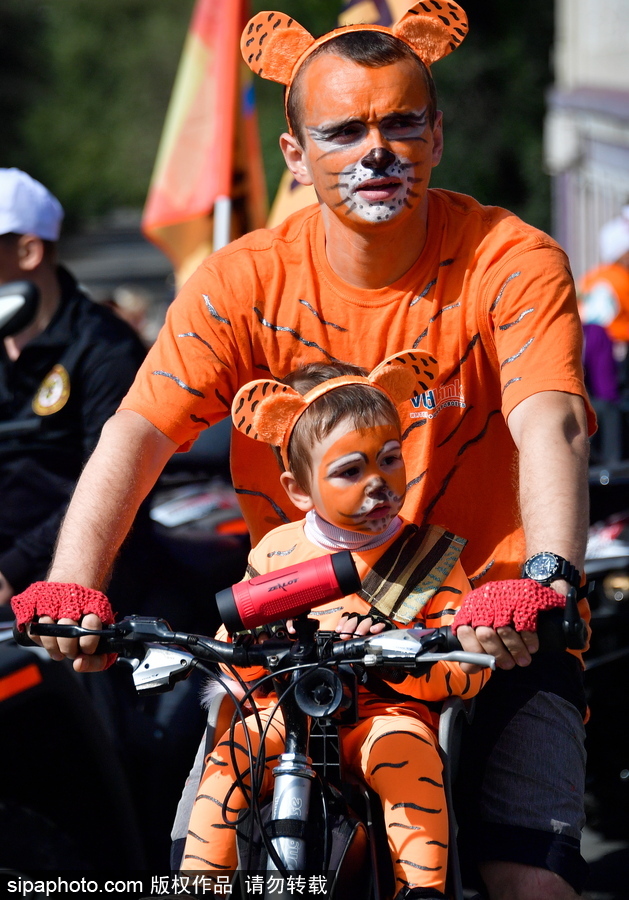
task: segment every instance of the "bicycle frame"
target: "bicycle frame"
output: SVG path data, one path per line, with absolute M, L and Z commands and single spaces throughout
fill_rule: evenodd
M 304 827 L 309 818 L 311 791 L 315 774 L 309 755 L 310 718 L 330 720 L 337 715 L 354 722 L 356 698 L 355 691 L 344 686 L 337 670 L 355 678 L 353 667 L 401 666 L 412 670 L 418 663 L 431 664 L 446 658 L 494 667 L 493 657 L 456 651 L 448 654 L 430 652 L 447 641 L 446 630 L 435 629 L 394 631 L 346 641 L 334 641 L 336 634 L 318 633 L 318 623 L 304 614 L 294 620 L 297 639 L 289 643 L 270 640 L 259 646 L 227 644 L 193 635 L 173 632 L 164 621 L 133 617 L 102 632 L 100 650 L 117 650 L 132 667 L 137 690 L 148 692 L 167 690 L 178 680 L 187 676 L 195 664 L 221 661 L 239 666 L 263 664 L 273 680 L 285 720 L 286 736 L 285 749 L 274 772 L 275 784 L 272 815 L 275 833 L 262 837 L 268 853 L 267 871 L 286 874 L 310 870 Z M 44 626 L 38 624 L 32 627 L 35 633 L 55 633 L 74 637 L 89 633 L 77 626 Z M 384 891 L 380 885 L 373 840 L 371 840 L 374 900 L 384 900 Z M 274 897 L 283 896 L 275 888 Z
M 224 643 L 194 635 L 173 632 L 163 620 L 132 618 L 104 630 L 100 652 L 116 650 L 132 665 L 137 689 L 147 691 L 166 690 L 176 681 L 187 676 L 195 664 L 211 662 L 214 673 L 218 662 L 239 666 L 263 665 L 274 680 L 285 718 L 286 746 L 275 772 L 273 819 L 284 824 L 265 840 L 269 854 L 268 873 L 308 871 L 307 842 L 301 829 L 308 818 L 314 773 L 309 756 L 309 720 L 314 711 L 308 701 L 315 692 L 320 718 L 327 720 L 350 701 L 335 679 L 332 668 L 339 665 L 372 667 L 389 666 L 412 668 L 446 659 L 495 667 L 494 657 L 460 652 L 433 653 L 445 642 L 444 630 L 436 629 L 387 631 L 380 634 L 326 644 L 324 635 L 316 635 L 317 623 L 305 615 L 296 621 L 297 639 L 287 647 L 286 642 L 270 640 L 260 645 L 243 645 Z M 33 633 L 75 637 L 95 633 L 79 627 L 35 624 Z M 313 671 L 328 673 L 317 691 L 307 673 Z M 460 881 L 453 877 L 450 890 L 456 900 L 464 898 Z M 374 886 L 375 897 L 383 900 L 383 894 L 376 882 Z M 564 621 L 561 642 L 565 649 L 567 628 Z M 456 842 L 453 834 L 449 845 L 455 850 Z M 282 896 L 275 887 L 273 897 Z M 456 863 L 456 852 L 450 858 Z
M 285 749 L 273 771 L 274 781 L 271 818 L 273 833 L 271 844 L 281 863 L 277 864 L 270 853 L 266 859 L 267 885 L 277 872 L 285 876 L 312 870 L 305 831 L 311 812 L 311 793 L 319 765 L 323 783 L 336 780 L 329 770 L 330 760 L 313 761 L 310 746 L 311 726 L 313 722 L 324 728 L 340 724 L 353 724 L 357 718 L 356 674 L 346 665 L 341 682 L 345 690 L 341 693 L 330 677 L 330 670 L 322 668 L 290 671 L 297 656 L 305 667 L 318 660 L 318 647 L 330 636 L 317 632 L 317 622 L 304 616 L 294 622 L 298 637 L 295 652 L 278 663 L 273 682 L 285 723 Z M 362 821 L 369 838 L 363 854 L 363 873 L 368 858 L 371 879 L 368 896 L 381 900 L 390 894 L 393 878 L 386 838 L 378 840 L 374 818 L 379 810 L 379 800 L 366 785 L 361 785 L 361 797 L 366 808 Z M 464 900 L 456 849 L 456 824 L 452 811 L 449 780 L 453 765 L 450 757 L 454 750 L 453 730 L 466 716 L 466 705 L 458 698 L 451 698 L 439 737 L 444 763 L 444 780 L 450 811 L 450 847 L 449 881 L 453 900 Z M 338 897 L 339 881 L 348 883 L 342 872 L 327 869 L 329 897 Z M 294 895 L 276 888 L 276 881 L 273 885 L 273 896 L 287 900 Z M 241 869 L 246 872 L 246 855 L 240 855 Z M 324 735 L 321 743 L 329 749 L 330 735 Z M 338 757 L 332 761 L 332 767 L 341 766 L 337 743 Z M 217 737 L 225 731 L 222 727 L 215 732 Z M 328 858 L 324 852 L 324 869 Z

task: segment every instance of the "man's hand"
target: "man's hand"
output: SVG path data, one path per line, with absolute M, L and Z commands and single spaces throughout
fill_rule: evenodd
M 43 624 L 81 625 L 86 628 L 100 630 L 103 624 L 114 624 L 114 615 L 107 597 L 99 591 L 76 584 L 53 582 L 36 582 L 12 599 L 12 605 L 18 629 L 22 630 L 36 619 Z M 88 636 L 77 639 L 33 635 L 29 629 L 29 637 L 46 649 L 52 659 L 59 661 L 67 657 L 73 660 L 73 667 L 78 672 L 100 671 L 115 659 L 115 655 L 94 655 L 98 644 L 98 636 Z
M 500 668 L 507 670 L 519 666 L 526 666 L 530 664 L 533 655 L 539 648 L 539 642 L 536 633 L 527 631 L 519 633 L 509 626 L 503 626 L 495 630 L 487 626 L 480 626 L 475 629 L 468 625 L 461 625 L 457 630 L 456 635 L 465 651 L 490 654 L 496 658 L 496 665 Z
M 13 587 L 0 572 L 0 606 L 7 605 L 10 601 L 14 593 Z
M 453 630 L 467 652 L 485 652 L 495 656 L 498 667 L 505 669 L 529 665 L 531 661 L 531 655 L 540 648 L 536 631 L 538 614 L 543 611 L 565 606 L 565 594 L 528 579 L 514 579 L 505 581 L 491 582 L 473 590 L 464 598 L 463 603 L 453 622 Z
M 109 660 L 109 656 L 104 654 L 94 655 L 98 642 L 98 637 L 83 637 L 79 639 L 59 638 L 31 634 L 30 629 L 26 629 L 30 638 L 36 643 L 40 644 L 49 654 L 53 660 L 60 661 L 66 658 L 73 659 L 73 669 L 80 673 L 84 673 L 101 671 L 107 667 Z M 63 624 L 73 625 L 80 624 L 85 628 L 99 631 L 102 627 L 102 620 L 96 614 L 87 614 L 82 619 L 80 623 L 75 620 L 67 618 L 58 619 L 58 624 Z M 54 624 L 54 620 L 49 616 L 42 616 L 37 620 L 43 624 Z

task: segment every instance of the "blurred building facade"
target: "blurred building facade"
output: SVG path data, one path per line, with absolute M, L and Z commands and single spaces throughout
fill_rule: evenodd
M 629 0 L 555 0 L 556 29 L 554 51 L 555 83 L 548 96 L 548 111 L 545 127 L 545 162 L 553 182 L 553 235 L 567 249 L 576 278 L 598 263 L 598 234 L 601 226 L 629 202 Z

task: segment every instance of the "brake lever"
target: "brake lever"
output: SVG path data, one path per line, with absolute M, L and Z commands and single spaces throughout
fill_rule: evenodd
M 416 661 L 418 665 L 431 664 L 445 661 L 452 662 L 465 663 L 485 668 L 489 668 L 493 671 L 496 667 L 496 662 L 495 657 L 489 654 L 479 653 L 474 653 L 460 650 L 437 654 L 427 653 L 421 653 L 417 656 Z
M 442 661 L 465 663 L 495 669 L 495 657 L 482 653 L 470 653 L 463 651 L 460 645 L 449 651 L 436 653 L 430 652 L 433 647 L 448 647 L 448 636 L 445 632 L 429 629 L 406 629 L 395 632 L 390 631 L 381 633 L 368 639 L 363 660 L 366 667 L 380 665 L 413 668 L 417 666 L 431 665 Z
M 130 666 L 136 692 L 143 695 L 150 695 L 166 692 L 173 689 L 175 684 L 188 678 L 198 661 L 189 653 L 185 652 L 178 648 L 170 648 L 157 645 L 144 646 L 144 654 L 141 659 L 120 657 L 119 664 Z
M 481 653 L 470 653 L 463 651 L 459 643 L 448 628 L 432 629 L 410 629 L 389 631 L 337 643 L 331 648 L 330 657 L 341 657 L 346 660 L 358 660 L 370 669 L 376 666 L 389 666 L 411 670 L 419 666 L 430 665 L 443 661 L 461 662 L 495 669 L 495 657 Z M 434 653 L 430 650 L 443 646 L 446 652 Z

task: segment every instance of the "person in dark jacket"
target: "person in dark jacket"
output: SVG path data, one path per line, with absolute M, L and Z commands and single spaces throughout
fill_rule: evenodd
M 31 281 L 38 289 L 40 297 L 34 320 L 19 332 L 0 340 L 0 562 L 0 605 L 8 603 L 12 595 L 46 576 L 59 526 L 77 479 L 100 434 L 103 423 L 116 411 L 146 353 L 135 332 L 109 310 L 91 301 L 79 288 L 71 273 L 57 263 L 57 242 L 63 217 L 61 204 L 44 186 L 19 169 L 0 169 L 0 285 L 15 281 Z

